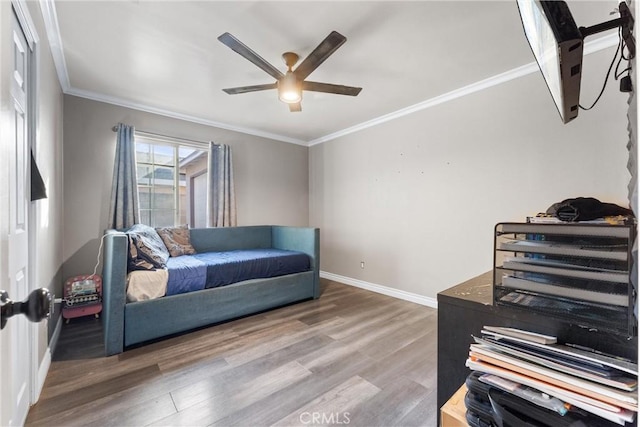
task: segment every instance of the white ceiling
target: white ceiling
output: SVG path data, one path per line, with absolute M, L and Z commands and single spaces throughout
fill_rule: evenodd
M 200 122 L 302 144 L 312 143 L 417 104 L 424 105 L 442 95 L 531 63 L 533 58 L 523 34 L 515 1 L 203 1 L 82 1 L 48 0 L 42 4 L 49 8 L 48 35 L 54 46 L 54 55 L 64 92 Z M 219 42 L 216 37 L 228 31 L 280 70 L 287 71 L 280 54 L 291 50 L 305 58 L 333 29 L 348 37 L 347 41 L 308 78 L 314 81 L 363 87 L 358 97 L 304 92 L 301 113 L 291 113 L 274 90 L 235 95 L 223 93 L 223 88 L 274 82 L 273 78 Z M 578 25 L 588 26 L 613 18 L 608 15 L 617 6 L 617 0 L 579 1 L 568 2 Z

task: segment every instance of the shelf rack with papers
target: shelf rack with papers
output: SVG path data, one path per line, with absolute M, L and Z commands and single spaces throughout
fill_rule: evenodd
M 516 307 L 567 321 L 586 328 L 593 328 L 631 337 L 637 334 L 637 322 L 633 311 L 636 300 L 636 293 L 631 282 L 632 260 L 631 251 L 635 234 L 635 225 L 586 224 L 581 223 L 500 223 L 495 226 L 493 284 L 495 305 Z

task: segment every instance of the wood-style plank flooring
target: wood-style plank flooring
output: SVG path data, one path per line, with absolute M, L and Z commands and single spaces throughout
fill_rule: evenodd
M 30 409 L 27 426 L 182 426 L 287 426 L 338 425 L 361 426 L 436 426 L 436 356 L 437 310 L 326 280 L 322 280 L 321 299 L 296 304 L 145 345 L 111 357 L 103 357 L 100 320 L 90 318 L 76 319 L 64 327 L 39 402 Z

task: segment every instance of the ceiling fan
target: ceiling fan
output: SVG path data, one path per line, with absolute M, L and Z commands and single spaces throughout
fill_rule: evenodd
M 333 30 L 293 71 L 294 65 L 298 62 L 299 56 L 292 52 L 285 52 L 282 56 L 288 70 L 284 74 L 265 60 L 231 34 L 227 32 L 218 37 L 218 40 L 263 70 L 276 79 L 275 83 L 228 88 L 222 90 L 229 94 L 238 94 L 273 89 L 277 89 L 280 100 L 288 104 L 291 112 L 297 112 L 301 111 L 302 90 L 353 96 L 357 96 L 363 88 L 308 81 L 304 80 L 346 41 L 346 37 Z

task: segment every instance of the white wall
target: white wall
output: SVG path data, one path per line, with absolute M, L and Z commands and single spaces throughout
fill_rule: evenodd
M 584 112 L 570 124 L 563 126 L 540 74 L 536 73 L 371 128 L 311 147 L 310 152 L 310 225 L 321 228 L 321 271 L 436 299 L 437 292 L 492 269 L 493 227 L 499 221 L 520 221 L 565 198 L 590 196 L 627 206 L 627 170 L 626 95 L 618 92 L 616 82 L 612 82 L 595 110 Z M 584 62 L 583 104 L 589 105 L 598 93 L 614 52 L 610 50 L 589 56 Z
M 64 278 L 93 271 L 99 246 L 99 240 L 107 226 L 115 150 L 116 134 L 110 129 L 119 122 L 133 125 L 138 129 L 170 136 L 229 144 L 233 153 L 238 225 L 268 224 L 306 226 L 309 218 L 308 148 L 162 116 L 95 101 L 66 95 L 64 99 L 64 128 L 65 132 L 64 171 L 64 199 L 66 208 L 64 226 Z
M 36 228 L 35 265 L 35 286 L 49 288 L 51 292 L 58 296 L 62 294 L 62 224 L 64 211 L 63 198 L 63 170 L 62 166 L 63 156 L 63 94 L 58 80 L 49 46 L 39 2 L 28 2 L 29 11 L 34 22 L 40 39 L 38 62 L 38 83 L 37 116 L 38 125 L 34 150 L 36 160 L 47 191 L 47 198 L 34 202 L 36 218 L 31 226 Z M 40 334 L 38 354 L 41 361 L 42 360 L 60 313 L 53 313 L 51 322 L 43 321 L 39 328 Z

